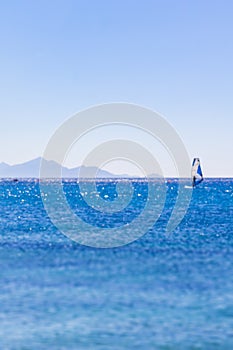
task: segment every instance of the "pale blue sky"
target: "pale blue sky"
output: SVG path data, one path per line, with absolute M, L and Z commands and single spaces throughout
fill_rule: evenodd
M 208 176 L 233 176 L 232 154 L 233 148 L 233 101 L 233 1 L 182 1 L 178 0 L 132 1 L 71 1 L 22 1 L 0 2 L 0 42 L 1 48 L 0 63 L 0 109 L 1 121 L 0 160 L 11 164 L 25 161 L 41 155 L 49 138 L 57 127 L 69 116 L 84 108 L 101 103 L 121 101 L 135 103 L 158 111 L 173 125 L 184 141 L 191 158 L 197 156 L 201 157 L 204 173 Z

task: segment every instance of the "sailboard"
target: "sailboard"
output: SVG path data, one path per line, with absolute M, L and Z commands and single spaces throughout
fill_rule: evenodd
M 203 175 L 200 163 L 200 159 L 198 158 L 194 158 L 193 160 L 191 172 L 192 182 L 192 186 L 194 187 L 201 183 L 203 180 Z

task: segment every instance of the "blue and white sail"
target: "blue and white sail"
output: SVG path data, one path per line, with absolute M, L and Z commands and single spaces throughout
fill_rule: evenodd
M 203 181 L 203 176 L 199 158 L 194 158 L 193 160 L 191 173 L 192 179 L 192 183 L 193 187 L 194 187 L 199 184 Z

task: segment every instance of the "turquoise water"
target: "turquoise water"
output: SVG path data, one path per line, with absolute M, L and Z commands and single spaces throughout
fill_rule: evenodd
M 233 349 L 233 179 L 208 179 L 195 189 L 189 210 L 181 223 L 169 239 L 164 236 L 165 226 L 174 204 L 177 186 L 176 182 L 169 183 L 166 204 L 160 219 L 150 231 L 135 242 L 119 248 L 105 249 L 90 248 L 73 242 L 63 235 L 54 227 L 43 208 L 38 183 L 34 181 L 16 182 L 4 181 L 0 182 L 0 262 L 1 266 L 0 311 L 0 349 L 75 349 L 108 350 L 141 349 L 182 350 L 195 349 L 212 350 Z M 65 183 L 64 188 L 68 200 L 78 216 L 81 211 L 85 220 L 91 220 L 93 225 L 99 225 L 103 217 L 97 216 L 86 210 L 84 202 L 79 198 L 77 185 L 73 183 Z M 112 201 L 116 195 L 114 184 L 101 183 L 100 190 L 103 196 L 107 193 Z M 130 221 L 142 209 L 144 201 L 135 201 L 128 211 Z M 146 187 L 139 183 L 140 191 L 146 192 Z

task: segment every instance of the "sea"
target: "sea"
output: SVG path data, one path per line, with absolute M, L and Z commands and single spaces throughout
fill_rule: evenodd
M 171 178 L 166 184 L 166 197 L 165 204 L 157 221 L 141 237 L 130 243 L 117 247 L 104 248 L 87 246 L 74 241 L 60 231 L 53 222 L 44 207 L 39 182 L 35 179 L 14 181 L 2 178 L 0 185 L 0 350 L 9 350 L 170 350 L 233 350 L 233 179 L 206 179 L 193 190 L 191 202 L 181 222 L 169 236 L 165 234 L 166 224 L 174 206 L 179 188 L 177 180 Z M 90 223 L 92 227 L 100 227 L 104 217 L 87 209 L 77 183 L 73 181 L 63 182 L 65 196 L 76 216 L 82 213 L 82 219 Z M 104 180 L 97 186 L 100 196 L 112 203 L 117 195 L 116 190 L 116 180 L 111 182 Z M 128 217 L 131 222 L 143 208 L 142 202 L 133 196 Z M 147 184 L 135 181 L 134 185 L 139 187 L 142 197 L 148 195 Z

